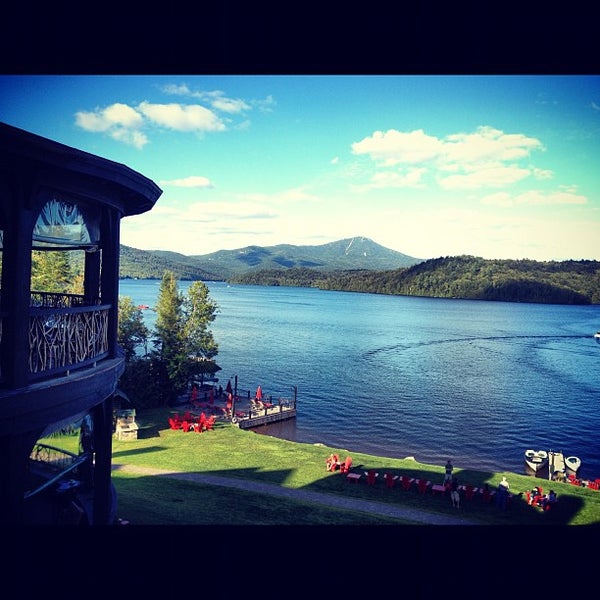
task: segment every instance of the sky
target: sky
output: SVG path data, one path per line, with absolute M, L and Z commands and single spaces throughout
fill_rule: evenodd
M 151 211 L 121 220 L 121 244 L 145 250 L 169 250 L 190 256 L 257 245 L 318 245 L 359 236 L 418 259 L 468 255 L 489 259 L 600 260 L 600 75 L 233 75 L 0 75 L 0 121 L 126 165 L 154 181 L 164 191 Z

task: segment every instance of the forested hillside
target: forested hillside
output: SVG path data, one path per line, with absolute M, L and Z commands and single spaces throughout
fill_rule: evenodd
M 530 260 L 490 260 L 469 256 L 456 256 L 428 260 L 407 268 L 385 271 L 340 271 L 333 273 L 320 273 L 306 269 L 291 269 L 284 272 L 273 270 L 258 272 L 232 278 L 233 283 L 314 287 L 323 289 L 399 295 L 523 302 L 567 304 L 600 304 L 600 261 L 585 261 L 541 262 Z
M 168 269 L 175 273 L 179 279 L 226 280 L 234 276 L 267 269 L 286 271 L 290 269 L 310 269 L 320 272 L 363 269 L 368 270 L 381 270 L 407 267 L 416 264 L 422 260 L 384 247 L 365 237 L 355 237 L 315 246 L 299 246 L 284 244 L 270 247 L 250 246 L 233 250 L 221 250 L 207 255 L 187 256 L 173 251 L 153 250 L 140 250 L 126 246 L 121 246 L 121 259 L 120 274 L 121 278 L 136 278 L 140 279 L 161 278 L 163 270 Z
M 150 252 L 136 249 L 121 244 L 120 249 L 120 278 L 155 279 L 161 279 L 165 270 L 171 270 L 180 280 L 201 280 L 208 281 L 222 279 L 195 265 L 188 262 L 174 260 L 170 258 L 158 256 Z

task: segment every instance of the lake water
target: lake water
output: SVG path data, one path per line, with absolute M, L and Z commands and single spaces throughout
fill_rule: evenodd
M 526 448 L 559 450 L 582 459 L 581 477 L 600 478 L 600 346 L 592 336 L 600 327 L 600 306 L 570 306 L 421 298 L 328 291 L 304 288 L 229 285 L 223 282 L 207 282 L 211 298 L 219 305 L 219 313 L 211 328 L 220 350 L 216 360 L 222 368 L 218 375 L 223 387 L 237 375 L 239 392 L 254 391 L 260 383 L 265 394 L 289 398 L 295 385 L 298 393 L 297 419 L 260 428 L 263 433 L 303 443 L 322 443 L 345 450 L 399 458 L 413 456 L 420 462 L 443 465 L 449 457 L 456 467 L 525 473 L 523 453 Z M 134 303 L 155 306 L 160 282 L 121 280 L 120 295 L 132 297 Z M 145 323 L 154 327 L 155 312 L 145 310 Z M 191 283 L 179 282 L 179 290 L 185 293 Z

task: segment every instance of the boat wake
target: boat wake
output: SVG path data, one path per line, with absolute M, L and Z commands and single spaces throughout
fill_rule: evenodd
M 573 339 L 586 339 L 590 336 L 580 335 L 543 335 L 537 336 L 527 335 L 519 336 L 512 335 L 510 336 L 479 336 L 460 338 L 453 338 L 414 342 L 407 342 L 371 349 L 364 353 L 365 357 L 374 356 L 378 354 L 408 350 L 438 345 L 467 343 L 472 342 L 503 341 L 522 340 L 550 340 Z

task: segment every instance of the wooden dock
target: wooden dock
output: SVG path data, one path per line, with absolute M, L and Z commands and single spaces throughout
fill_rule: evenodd
M 548 454 L 549 461 L 548 462 L 548 478 L 551 479 L 557 476 L 558 473 L 562 473 L 563 477 L 566 472 L 566 467 L 563 453 L 561 452 L 549 451 Z
M 235 424 L 242 429 L 248 429 L 275 422 L 291 419 L 296 417 L 296 407 L 295 402 L 292 404 L 281 404 L 250 411 L 244 416 L 235 418 Z

